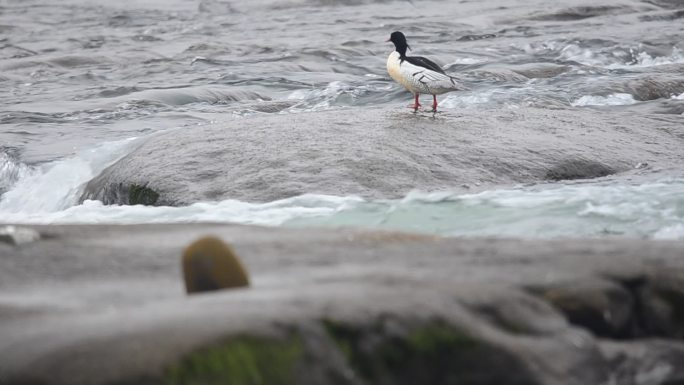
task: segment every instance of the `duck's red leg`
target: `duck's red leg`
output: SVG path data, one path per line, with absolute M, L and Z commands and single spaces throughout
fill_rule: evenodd
M 437 110 L 437 104 L 438 106 L 436 95 L 433 95 L 433 103 L 432 107 L 434 112 L 438 111 Z
M 414 111 L 417 111 L 420 106 L 421 108 L 421 104 L 419 102 L 419 94 L 416 93 L 415 96 L 415 100 L 414 104 L 409 106 L 409 107 L 414 109 Z

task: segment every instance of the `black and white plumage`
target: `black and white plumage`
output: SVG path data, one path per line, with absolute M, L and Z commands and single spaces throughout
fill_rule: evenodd
M 440 66 L 428 59 L 423 57 L 414 57 L 406 56 L 406 51 L 410 48 L 403 33 L 398 31 L 392 33 L 389 40 L 395 45 L 395 50 L 389 56 L 387 62 L 387 69 L 390 76 L 401 85 L 414 94 L 415 99 L 415 103 L 412 107 L 415 111 L 420 107 L 419 98 L 419 94 L 429 94 L 433 95 L 433 110 L 436 111 L 437 107 L 437 102 L 436 95 L 442 94 L 453 91 L 467 89 L 461 85 L 452 77 L 446 74 Z

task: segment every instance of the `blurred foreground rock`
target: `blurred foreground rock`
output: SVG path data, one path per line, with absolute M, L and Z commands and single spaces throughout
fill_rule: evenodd
M 305 230 L 200 224 L 192 225 L 92 226 L 31 226 L 41 234 L 41 240 L 21 245 L 0 244 L 0 384 L 378 384 L 616 384 L 675 384 L 684 381 L 684 343 L 681 332 L 683 309 L 684 243 L 618 239 L 533 241 L 485 239 L 445 239 L 406 234 L 345 230 Z M 230 244 L 250 272 L 250 287 L 186 296 L 180 264 L 181 251 L 191 242 L 210 233 Z

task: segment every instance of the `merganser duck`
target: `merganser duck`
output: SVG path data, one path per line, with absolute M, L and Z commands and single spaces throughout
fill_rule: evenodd
M 446 74 L 441 67 L 429 59 L 422 57 L 412 57 L 406 56 L 406 50 L 410 48 L 403 33 L 395 30 L 391 35 L 389 40 L 394 44 L 395 50 L 389 56 L 387 60 L 387 69 L 390 76 L 414 95 L 415 99 L 414 105 L 410 106 L 415 112 L 420 107 L 419 98 L 420 94 L 433 94 L 433 111 L 437 111 L 437 100 L 436 95 L 458 90 L 465 90 L 466 88 L 456 82 L 454 78 Z

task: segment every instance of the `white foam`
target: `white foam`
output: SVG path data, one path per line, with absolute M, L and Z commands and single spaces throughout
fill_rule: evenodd
M 92 149 L 80 152 L 71 157 L 46 164 L 30 172 L 23 173 L 21 177 L 13 184 L 12 188 L 0 197 L 0 220 L 7 222 L 8 213 L 48 213 L 63 210 L 77 203 L 78 196 L 81 186 L 95 176 L 108 165 L 124 155 L 135 138 L 120 141 L 105 143 Z
M 484 104 L 491 102 L 492 98 L 493 91 L 484 91 L 484 92 L 464 94 L 459 94 L 455 93 L 447 95 L 448 96 L 438 103 L 440 107 L 449 109 L 456 108 L 462 108 L 474 106 Z
M 79 223 L 96 224 L 101 223 L 116 224 L 163 223 L 209 222 L 214 223 L 235 223 L 277 226 L 295 218 L 306 218 L 331 215 L 341 210 L 347 209 L 357 202 L 364 201 L 357 197 L 341 197 L 311 194 L 299 196 L 261 204 L 244 202 L 236 200 L 226 200 L 219 202 L 204 202 L 182 207 L 173 207 L 163 206 L 159 207 L 138 205 L 131 206 L 119 205 L 105 205 L 98 201 L 88 200 L 79 205 L 73 206 L 61 211 L 21 213 L 10 213 L 0 217 L 3 222 L 22 224 L 70 224 Z
M 637 102 L 631 94 L 625 93 L 614 93 L 606 96 L 598 96 L 586 95 L 581 97 L 577 100 L 571 103 L 572 106 L 608 106 L 631 105 L 637 103 Z
M 316 87 L 309 89 L 301 89 L 291 92 L 287 97 L 288 100 L 299 100 L 299 102 L 285 111 L 290 112 L 315 111 L 329 109 L 336 106 L 346 106 L 353 105 L 358 98 L 370 92 L 387 91 L 391 89 L 393 85 L 384 86 L 380 86 L 376 84 L 369 84 L 357 86 L 341 81 L 335 81 L 328 83 L 324 88 Z
M 448 235 L 542 236 L 595 236 L 605 234 L 615 234 L 662 239 L 684 239 L 684 211 L 679 207 L 684 207 L 684 179 L 666 179 L 662 181 L 635 185 L 588 183 L 573 185 L 550 185 L 528 188 L 494 190 L 473 194 L 457 194 L 445 192 L 429 193 L 416 192 L 409 194 L 394 210 L 383 212 L 383 218 L 377 222 L 391 228 L 429 232 Z M 405 218 L 412 218 L 404 224 Z
M 32 172 L 31 168 L 24 164 L 17 161 L 4 152 L 0 152 L 0 193 L 8 190 L 20 179 L 25 177 Z
M 684 223 L 678 223 L 673 225 L 664 227 L 657 231 L 653 236 L 654 239 L 665 240 L 684 240 Z
M 635 60 L 634 62 L 626 64 L 615 63 L 608 66 L 608 68 L 644 67 L 648 67 L 671 64 L 677 64 L 684 63 L 684 57 L 681 52 L 677 47 L 673 47 L 672 52 L 670 55 L 663 57 L 653 57 L 645 52 L 636 52 L 636 50 L 631 50 L 633 56 Z
M 476 107 L 480 105 L 492 103 L 497 98 L 502 97 L 505 99 L 510 99 L 510 93 L 514 91 L 505 90 L 507 91 L 496 90 L 479 90 L 477 91 L 473 91 L 459 92 L 447 94 L 445 98 L 439 102 L 439 107 L 447 109 L 462 108 Z
M 568 43 L 560 41 L 549 41 L 535 44 L 527 44 L 521 47 L 526 53 L 531 54 L 539 52 L 558 52 L 558 58 L 562 60 L 573 61 L 589 66 L 600 67 L 611 69 L 643 68 L 663 65 L 684 63 L 684 56 L 679 48 L 674 46 L 670 54 L 666 56 L 652 56 L 643 50 L 643 48 L 639 45 L 626 51 L 623 49 L 617 49 L 607 52 L 599 52 L 594 48 L 586 48 L 581 46 L 579 42 Z
M 682 94 L 678 95 L 674 95 L 673 94 L 672 99 L 683 100 L 684 100 L 684 91 Z
M 301 100 L 298 104 L 289 109 L 295 111 L 302 110 L 319 110 L 329 108 L 332 104 L 334 100 L 342 94 L 347 93 L 353 93 L 354 87 L 346 83 L 338 81 L 331 82 L 323 88 L 314 88 L 306 90 L 302 89 L 293 91 L 288 97 L 289 100 Z
M 589 65 L 597 65 L 604 64 L 602 60 L 596 58 L 596 54 L 590 49 L 586 49 L 579 46 L 575 44 L 568 44 L 561 49 L 559 56 L 563 59 L 570 61 L 575 61 L 582 64 Z
M 485 60 L 474 58 L 469 57 L 465 57 L 463 58 L 458 58 L 454 60 L 445 66 L 445 67 L 449 67 L 453 65 L 469 65 L 483 63 L 485 62 Z
M 530 105 L 529 95 L 535 92 L 534 86 L 523 86 L 525 87 L 494 89 L 476 89 L 467 91 L 448 93 L 439 103 L 439 107 L 447 109 L 457 109 L 478 108 L 484 105 L 490 106 L 495 105 L 509 109 L 516 109 L 523 105 Z

